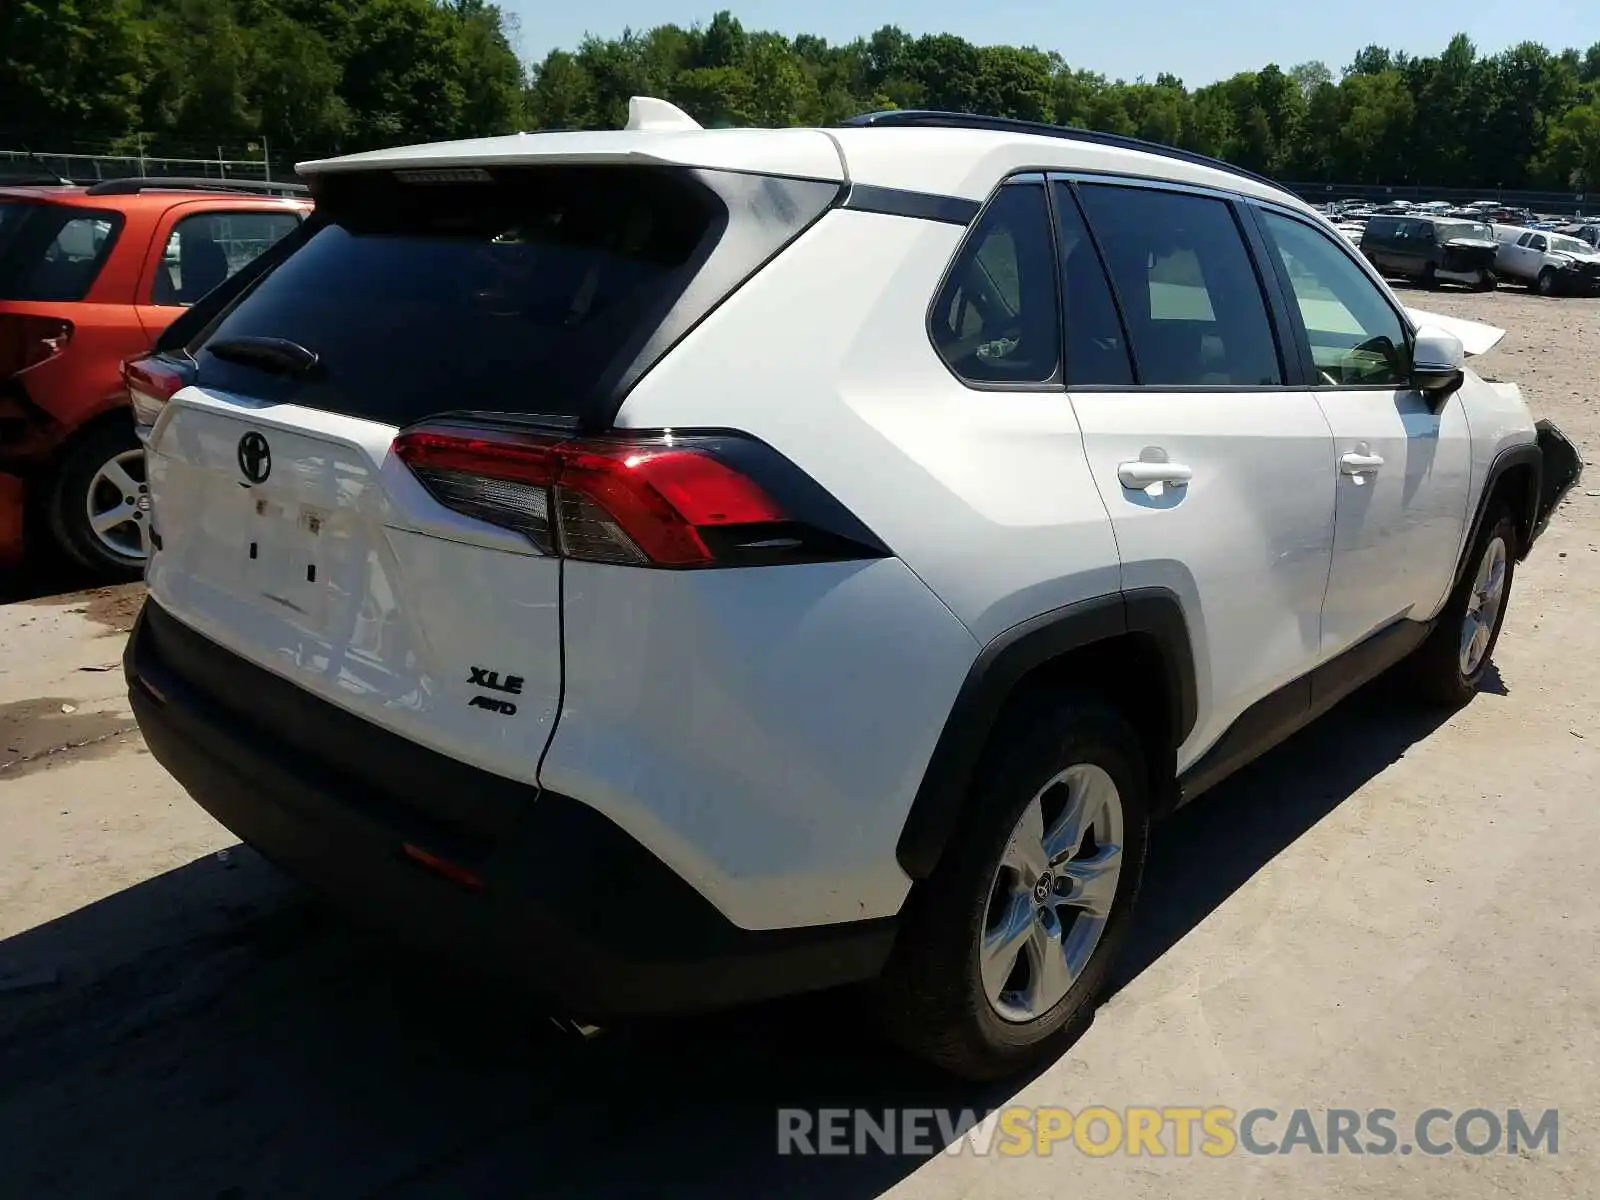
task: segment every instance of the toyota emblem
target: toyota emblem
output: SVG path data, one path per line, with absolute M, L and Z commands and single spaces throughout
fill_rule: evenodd
M 260 432 L 252 431 L 240 438 L 237 449 L 237 461 L 242 474 L 250 484 L 260 484 L 269 477 L 272 465 L 271 450 L 264 436 Z

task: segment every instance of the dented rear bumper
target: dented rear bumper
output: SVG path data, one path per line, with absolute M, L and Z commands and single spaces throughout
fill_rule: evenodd
M 1568 493 L 1581 480 L 1583 465 L 1582 455 L 1576 447 L 1555 424 L 1545 418 L 1536 423 L 1536 436 L 1542 462 L 1540 492 L 1530 544 L 1543 533 L 1552 514 Z

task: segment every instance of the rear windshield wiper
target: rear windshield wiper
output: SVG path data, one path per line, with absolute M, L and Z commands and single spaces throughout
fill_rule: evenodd
M 313 369 L 320 359 L 316 352 L 288 339 L 253 336 L 240 336 L 221 339 L 205 344 L 203 348 L 216 357 L 283 375 L 294 376 L 304 375 Z

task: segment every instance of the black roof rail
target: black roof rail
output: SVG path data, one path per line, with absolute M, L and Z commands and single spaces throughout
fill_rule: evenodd
M 149 190 L 170 190 L 255 193 L 260 194 L 305 194 L 310 191 L 306 185 L 297 183 L 186 177 L 132 177 L 106 180 L 89 186 L 85 194 L 92 196 L 129 195 Z
M 953 128 L 1019 133 L 1067 139 L 1115 148 L 1138 151 L 1207 167 L 1252 180 L 1281 191 L 1289 190 L 1277 181 L 1213 157 L 1130 136 L 1033 121 L 983 115 L 927 110 L 884 110 L 855 116 L 840 122 L 843 127 Z

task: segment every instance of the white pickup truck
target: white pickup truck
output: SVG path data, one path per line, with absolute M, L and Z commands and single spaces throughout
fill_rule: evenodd
M 1494 226 L 1498 246 L 1495 268 L 1501 279 L 1521 281 L 1543 295 L 1572 294 L 1594 294 L 1600 291 L 1600 250 L 1583 240 L 1561 234 L 1512 226 Z

